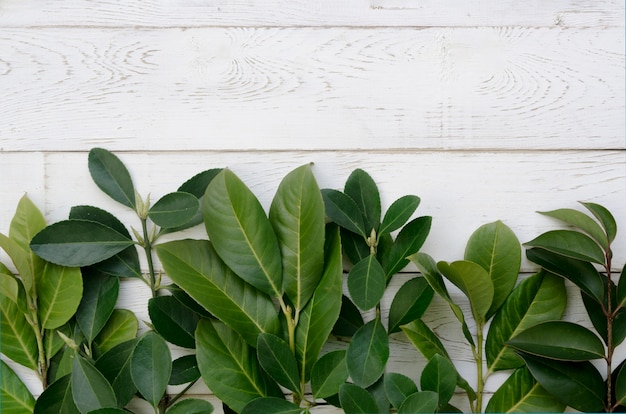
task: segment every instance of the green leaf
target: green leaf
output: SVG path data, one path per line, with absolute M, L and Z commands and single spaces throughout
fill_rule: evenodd
M 609 244 L 608 239 L 604 231 L 597 222 L 587 215 L 577 210 L 571 209 L 559 209 L 551 211 L 539 212 L 539 213 L 559 220 L 575 227 L 583 231 L 592 237 L 605 251 L 609 251 Z
M 581 204 L 587 208 L 601 223 L 606 233 L 609 243 L 613 242 L 616 236 L 617 230 L 617 225 L 615 220 L 613 216 L 608 209 L 598 204 L 589 202 L 582 202 Z
M 350 263 L 355 264 L 370 255 L 370 248 L 367 244 L 367 241 L 360 235 L 352 232 L 342 227 L 340 229 L 342 245 L 344 252 Z M 380 240 L 379 242 L 379 253 L 380 251 Z
M 477 323 L 482 323 L 486 322 L 486 316 L 491 307 L 494 291 L 493 283 L 489 275 L 485 269 L 479 265 L 475 263 L 467 261 L 457 261 L 449 264 L 445 262 L 439 262 L 437 266 L 441 273 L 464 293 L 469 300 L 473 316 Z
M 562 256 L 540 248 L 531 248 L 526 251 L 528 259 L 542 266 L 547 270 L 571 281 L 583 291 L 600 303 L 604 300 L 604 284 L 601 276 L 591 263 Z
M 338 319 L 341 305 L 343 272 L 342 267 L 341 245 L 338 228 L 333 224 L 329 224 L 326 233 L 324 267 L 322 278 L 319 283 L 312 298 L 301 312 L 295 332 L 295 353 L 302 382 L 308 381 L 311 370 Z
M 141 337 L 136 345 L 131 357 L 130 368 L 133 381 L 141 395 L 155 408 L 164 394 L 170 378 L 172 367 L 171 353 L 167 344 L 163 338 L 154 332 L 148 332 Z
M 202 306 L 186 292 L 178 286 L 173 284 L 167 286 L 163 286 L 163 288 L 170 292 L 177 300 L 190 309 L 199 315 L 203 317 L 209 318 L 213 318 L 213 315 Z
M 565 321 L 548 321 L 530 327 L 519 333 L 508 341 L 508 345 L 530 354 L 566 361 L 585 361 L 604 357 L 604 346 L 601 340 L 590 330 L 577 324 Z
M 624 405 L 626 402 L 626 370 L 622 368 L 617 376 L 615 383 L 615 398 L 616 402 L 615 405 Z
M 354 383 L 362 387 L 367 387 L 373 384 L 383 375 L 387 361 L 389 357 L 389 343 L 387 333 L 378 317 L 366 324 L 356 332 L 347 348 L 346 362 L 350 376 Z
M 23 313 L 19 310 L 18 306 L 7 297 L 0 297 L 0 342 L 2 345 L 2 353 L 14 361 L 32 370 L 37 370 L 38 366 L 38 354 L 37 341 L 33 330 L 27 321 Z
M 43 259 L 62 266 L 77 267 L 88 266 L 112 257 L 133 244 L 132 240 L 113 229 L 100 223 L 83 220 L 66 220 L 50 225 L 37 234 L 33 239 L 31 243 L 32 250 Z
M 365 226 L 366 234 L 370 233 L 372 229 L 378 230 L 381 216 L 381 206 L 379 192 L 377 187 L 370 175 L 361 169 L 355 169 L 350 175 L 347 180 L 344 189 L 344 193 L 352 199 L 357 205 L 362 214 Z
M 437 393 L 430 391 L 422 391 L 411 395 L 405 400 L 398 410 L 398 414 L 428 413 L 433 413 L 436 411 L 438 404 L 438 397 Z
M 496 391 L 489 401 L 485 410 L 486 413 L 517 413 L 526 412 L 551 413 L 561 412 L 565 409 L 565 405 L 559 401 L 545 390 L 532 376 L 526 367 L 524 367 L 514 371 L 500 387 Z
M 163 228 L 174 228 L 183 226 L 192 220 L 200 209 L 200 205 L 197 197 L 191 194 L 183 192 L 174 192 L 165 195 L 156 202 L 150 209 L 147 216 L 157 225 Z
M 171 406 L 167 411 L 168 414 L 210 414 L 214 411 L 212 404 L 207 401 L 199 399 L 189 398 L 178 402 Z
M 133 381 L 131 370 L 131 360 L 138 340 L 129 340 L 114 347 L 96 360 L 95 366 L 109 382 L 115 394 L 119 406 L 125 406 L 133 397 L 137 391 L 137 388 Z
M 338 393 L 341 386 L 348 378 L 348 372 L 346 362 L 346 350 L 335 350 L 324 355 L 315 362 L 311 371 L 311 387 L 315 398 L 324 398 L 329 397 Z
M 341 302 L 341 307 L 340 314 L 332 332 L 336 336 L 352 337 L 360 327 L 364 325 L 364 321 L 360 312 L 347 296 L 342 295 Z
M 101 352 L 106 352 L 118 345 L 135 338 L 138 330 L 138 321 L 134 313 L 128 310 L 122 309 L 114 309 L 111 315 L 103 328 L 94 340 L 94 343 L 97 344 L 98 348 Z
M 51 358 L 48 370 L 48 385 L 58 380 L 67 375 L 71 374 L 73 365 L 73 360 L 76 354 L 74 350 L 68 347 L 64 347 L 61 351 Z M 70 391 L 70 400 L 71 398 L 71 389 Z
M 383 262 L 387 279 L 388 280 L 395 274 L 401 271 L 409 262 L 408 257 L 418 252 L 424 243 L 430 231 L 432 221 L 432 217 L 428 216 L 419 217 L 411 221 L 402 228 Z
M 617 293 L 617 302 L 619 303 L 616 305 L 622 307 L 626 305 L 626 264 L 625 264 L 621 272 L 618 284 Z
M 606 297 L 602 305 L 587 295 L 581 294 L 586 311 L 596 331 L 602 338 L 605 344 L 608 343 L 607 320 L 604 309 L 608 309 L 608 302 Z M 612 327 L 612 340 L 614 346 L 618 346 L 626 338 L 626 325 L 625 321 L 626 315 L 626 308 L 620 308 L 614 316 Z M 611 293 L 612 297 L 611 302 L 612 309 L 616 311 L 615 303 L 617 302 L 616 295 L 616 285 L 611 281 Z M 608 293 L 608 288 L 604 294 Z
M 423 391 L 432 391 L 438 395 L 438 407 L 443 408 L 450 400 L 454 394 L 456 387 L 458 373 L 450 359 L 440 354 L 435 354 L 428 362 L 422 371 L 420 379 L 420 386 Z
M 374 255 L 370 255 L 356 264 L 350 271 L 347 278 L 347 286 L 352 300 L 361 310 L 365 311 L 371 309 L 379 303 L 384 293 L 386 286 L 386 282 L 384 270 Z
M 373 396 L 365 389 L 357 385 L 349 383 L 345 383 L 340 387 L 339 396 L 341 407 L 345 414 L 370 414 L 378 412 L 378 406 Z
M 197 240 L 184 240 L 164 243 L 155 247 L 157 253 L 166 272 L 174 282 L 205 308 L 219 319 L 241 334 L 250 345 L 256 346 L 257 334 L 264 332 L 278 334 L 280 327 L 278 316 L 271 298 L 236 276 L 217 255 L 210 242 Z
M 102 148 L 94 148 L 89 152 L 88 161 L 88 167 L 92 178 L 95 183 L 102 191 L 113 199 L 126 206 L 135 209 L 135 191 L 133 183 L 129 173 L 126 167 L 118 157 L 112 153 Z
M 282 257 L 282 267 L 283 271 L 282 282 L 285 293 L 296 310 L 301 310 L 311 298 L 320 279 L 323 270 L 325 218 L 324 205 L 319 188 L 309 165 L 304 165 L 291 172 L 283 179 L 271 204 L 269 218 L 277 237 Z
M 486 320 L 493 316 L 504 302 L 515 285 L 519 274 L 521 262 L 521 247 L 519 241 L 511 229 L 499 220 L 479 227 L 470 237 L 465 252 L 465 260 L 479 264 L 487 271 L 494 287 L 493 299 L 489 310 L 486 315 Z
M 406 195 L 393 202 L 385 214 L 378 233 L 381 234 L 390 233 L 402 227 L 409 219 L 416 210 L 421 201 L 419 197 L 412 195 Z
M 394 297 L 390 308 L 389 317 L 389 333 L 400 332 L 400 326 L 408 323 L 422 316 L 428 307 L 435 293 L 424 277 L 416 277 L 408 281 L 402 285 Z
M 248 403 L 241 413 L 242 414 L 257 414 L 261 413 L 266 414 L 299 414 L 304 410 L 293 403 L 284 399 L 273 397 L 265 397 L 263 398 L 259 398 Z
M 195 355 L 185 355 L 174 360 L 172 364 L 172 373 L 170 378 L 169 385 L 179 385 L 189 383 L 195 381 L 200 378 L 200 372 L 198 366 L 197 360 Z
M 6 297 L 18 306 L 18 309 L 23 313 L 28 313 L 26 294 L 22 282 L 14 276 L 7 270 L 0 269 L 0 293 L 2 297 Z
M 525 246 L 536 247 L 544 249 L 563 256 L 575 259 L 592 262 L 603 265 L 605 261 L 605 256 L 603 251 L 599 245 L 592 239 L 588 236 L 580 232 L 568 230 L 553 230 L 542 234 L 536 238 L 526 243 Z
M 390 411 L 391 405 L 387 397 L 384 387 L 384 374 L 372 385 L 367 388 L 367 390 L 374 398 L 377 404 L 379 413 L 387 413 Z
M 35 405 L 35 400 L 31 393 L 21 380 L 9 366 L 2 360 L 0 360 L 0 407 L 4 414 L 15 414 L 32 413 Z
M 508 340 L 522 331 L 541 322 L 560 319 L 564 312 L 567 300 L 567 295 L 563 279 L 545 271 L 540 272 L 526 279 L 518 285 L 504 303 L 500 311 L 496 313 L 488 332 L 486 343 L 487 364 L 491 372 L 516 368 L 523 365 L 523 361 L 518 357 L 512 349 L 505 345 Z
M 558 361 L 520 353 L 532 375 L 539 382 L 543 388 L 562 402 L 576 410 L 588 412 L 602 412 L 604 408 L 604 398 L 606 394 L 606 388 L 603 378 L 594 366 L 589 361 L 578 362 Z
M 426 359 L 431 359 L 434 355 L 439 354 L 448 358 L 450 358 L 444 346 L 438 337 L 421 319 L 417 319 L 405 325 L 401 326 L 402 330 L 414 346 L 423 354 Z
M 156 331 L 166 340 L 171 343 L 182 347 L 191 349 L 195 348 L 195 342 L 194 335 L 200 316 L 185 306 L 173 296 L 160 296 L 149 299 L 148 308 L 151 321 Z
M 85 413 L 96 410 L 100 408 L 113 408 L 117 407 L 117 400 L 114 392 L 111 386 L 104 376 L 91 364 L 80 355 L 76 355 L 73 360 L 73 365 L 71 377 L 71 385 L 73 400 L 80 412 Z
M 75 313 L 80 303 L 83 290 L 82 279 L 80 269 L 64 267 L 47 262 L 37 286 L 39 322 L 45 329 L 54 329 L 66 323 Z
M 88 343 L 91 344 L 95 338 L 104 327 L 112 313 L 116 304 L 119 292 L 119 279 L 96 272 L 84 275 L 84 290 L 83 295 L 76 313 L 76 320 Z
M 273 334 L 262 333 L 258 336 L 257 343 L 257 357 L 262 368 L 279 384 L 298 394 L 301 394 L 301 389 L 297 364 L 295 357 L 285 341 Z
M 201 320 L 196 331 L 197 353 L 197 359 L 203 380 L 216 396 L 236 412 L 241 412 L 247 403 L 257 398 L 270 396 L 282 397 L 282 390 L 264 373 L 259 365 L 254 349 L 249 346 L 240 335 L 220 322 L 209 320 Z
M 87 414 L 123 414 L 132 413 L 129 411 L 124 409 L 118 408 L 102 408 L 90 412 Z
M 213 179 L 207 188 L 202 207 L 207 232 L 216 252 L 234 273 L 264 293 L 277 297 L 282 297 L 282 269 L 280 248 L 274 231 L 257 198 L 232 171 L 225 169 Z
M 417 386 L 413 380 L 402 374 L 392 372 L 384 374 L 384 386 L 387 397 L 392 405 L 397 409 L 400 407 L 407 397 L 419 391 Z
M 35 414 L 57 414 L 61 413 L 66 414 L 81 414 L 73 400 L 71 384 L 72 376 L 68 374 L 49 385 L 38 398 L 35 404 L 34 411 Z
M 355 201 L 347 195 L 339 191 L 331 189 L 322 189 L 321 192 L 323 197 L 325 208 L 325 212 L 329 219 L 342 227 L 365 238 L 369 237 L 366 232 L 361 211 Z

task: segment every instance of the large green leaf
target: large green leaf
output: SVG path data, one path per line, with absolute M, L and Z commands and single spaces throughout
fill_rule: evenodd
M 195 348 L 194 332 L 201 317 L 172 296 L 160 296 L 149 299 L 148 308 L 151 321 L 156 331 L 165 339 L 171 343 L 182 347 L 191 349 Z
M 367 323 L 355 333 L 347 349 L 346 362 L 350 376 L 354 383 L 362 387 L 367 387 L 373 384 L 383 375 L 389 355 L 389 342 L 387 334 L 379 318 L 375 319 Z
M 378 412 L 378 406 L 373 396 L 365 389 L 357 385 L 349 383 L 345 383 L 340 387 L 339 397 L 342 408 L 345 414 L 370 414 Z
M 420 391 L 422 392 L 415 393 L 409 396 L 402 404 L 398 410 L 398 414 L 428 413 L 434 413 L 438 405 L 438 394 L 432 391 Z
M 39 302 L 38 311 L 40 324 L 47 329 L 54 329 L 66 323 L 75 313 L 81 301 L 81 297 L 83 293 L 83 283 L 80 269 L 60 266 L 50 263 L 46 263 L 41 277 L 38 281 L 37 291 Z
M 402 374 L 392 372 L 384 374 L 384 386 L 387 397 L 392 406 L 398 409 L 406 399 L 409 396 L 419 391 L 417 386 L 412 379 Z
M 347 195 L 339 191 L 331 189 L 322 189 L 321 191 L 325 206 L 325 214 L 335 223 L 344 228 L 365 238 L 369 237 L 369 234 L 366 234 L 365 225 L 360 209 L 354 200 Z
M 542 322 L 560 319 L 565 309 L 567 296 L 563 279 L 559 277 L 544 271 L 540 272 L 528 278 L 518 285 L 504 303 L 500 311 L 496 313 L 488 332 L 486 343 L 487 364 L 491 372 L 520 367 L 523 363 L 511 348 L 505 345 L 507 341 L 525 329 Z
M 137 340 L 129 340 L 114 347 L 96 360 L 95 366 L 103 375 L 107 379 L 115 393 L 119 406 L 125 406 L 133 397 L 137 391 L 137 388 L 133 381 L 131 370 L 131 361 Z
M 102 408 L 116 408 L 118 403 L 114 392 L 110 384 L 104 376 L 90 363 L 80 355 L 76 355 L 73 360 L 73 365 L 71 377 L 71 384 L 72 394 L 74 402 L 81 413 L 87 413 Z
M 440 354 L 435 354 L 428 362 L 422 371 L 420 378 L 420 386 L 422 391 L 430 391 L 435 392 L 438 396 L 438 407 L 443 408 L 450 400 L 454 394 L 456 387 L 458 374 L 453 364 L 450 359 Z
M 515 285 L 519 274 L 521 262 L 521 247 L 519 241 L 511 229 L 499 220 L 479 227 L 470 237 L 465 252 L 465 259 L 478 264 L 484 268 L 490 276 L 494 289 L 493 300 L 490 308 L 486 315 L 486 320 L 496 313 Z
M 523 367 L 513 372 L 494 394 L 489 401 L 485 409 L 485 413 L 516 413 L 527 412 L 550 413 L 562 412 L 565 408 L 565 405 L 550 394 L 534 379 L 526 367 Z
M 587 208 L 601 223 L 606 233 L 609 243 L 612 243 L 616 236 L 617 230 L 617 225 L 615 219 L 608 209 L 601 205 L 595 203 L 587 202 L 580 203 Z
M 271 298 L 235 275 L 218 256 L 210 242 L 197 240 L 183 240 L 164 243 L 159 245 L 155 248 L 165 270 L 174 282 L 216 317 L 241 334 L 250 345 L 256 346 L 257 335 L 262 332 L 278 334 L 280 327 L 278 316 Z
M 401 229 L 396 239 L 393 243 L 389 251 L 385 256 L 383 263 L 387 279 L 388 280 L 395 274 L 401 271 L 409 262 L 408 257 L 418 252 L 424 243 L 429 233 L 432 222 L 432 217 L 428 216 L 424 216 L 412 220 Z
M 544 389 L 565 404 L 579 411 L 592 412 L 602 412 L 604 408 L 604 399 L 606 395 L 606 387 L 603 378 L 594 366 L 589 361 L 578 362 L 558 361 L 520 353 L 532 375 Z
M 140 338 L 134 349 L 130 363 L 130 369 L 133 382 L 143 397 L 154 407 L 156 407 L 164 394 L 170 378 L 172 367 L 172 362 L 170 350 L 163 338 L 155 332 L 149 331 Z
M 389 317 L 389 333 L 400 332 L 400 326 L 408 323 L 422 316 L 428 307 L 435 293 L 424 277 L 416 277 L 408 281 L 402 285 L 394 297 L 390 308 Z
M 84 275 L 84 288 L 83 295 L 76 313 L 76 320 L 88 343 L 91 344 L 100 331 L 104 328 L 115 307 L 119 292 L 119 279 L 97 272 L 91 272 Z
M 384 293 L 386 286 L 386 282 L 385 273 L 382 267 L 374 255 L 370 255 L 353 266 L 348 275 L 347 280 L 347 286 L 352 300 L 361 310 L 366 311 L 376 306 L 380 301 Z
M 14 361 L 24 366 L 33 370 L 37 370 L 38 364 L 38 351 L 37 342 L 34 331 L 28 323 L 23 313 L 19 310 L 18 306 L 7 297 L 0 297 L 0 342 L 2 345 L 2 353 Z
M 295 357 L 286 342 L 277 336 L 272 334 L 263 333 L 258 336 L 257 343 L 257 357 L 262 368 L 279 384 L 300 395 L 302 395 L 303 390 L 300 383 L 297 363 Z
M 45 228 L 34 237 L 31 243 L 32 250 L 42 258 L 50 262 L 69 267 L 89 266 L 109 258 L 119 253 L 133 244 L 131 239 L 111 228 L 100 223 L 86 220 L 65 220 L 51 225 Z
M 157 225 L 163 228 L 174 228 L 183 226 L 192 220 L 200 209 L 200 205 L 197 197 L 191 194 L 183 192 L 174 192 L 165 195 L 156 202 L 150 209 L 147 216 Z
M 134 313 L 128 310 L 122 309 L 114 309 L 106 324 L 96 337 L 93 343 L 97 344 L 99 350 L 104 353 L 116 346 L 132 339 L 137 335 L 138 327 L 138 320 Z
M 348 378 L 348 372 L 346 364 L 346 350 L 335 350 L 324 355 L 315 362 L 311 371 L 311 386 L 315 398 L 324 398 L 329 397 L 338 393 L 341 386 Z
M 273 397 L 263 397 L 254 400 L 247 404 L 241 413 L 244 414 L 299 414 L 303 412 L 303 409 L 291 402 L 284 399 Z
M 207 188 L 202 207 L 206 230 L 216 251 L 221 258 L 234 273 L 266 294 L 278 297 L 282 296 L 282 269 L 280 248 L 274 231 L 259 201 L 243 182 L 231 170 L 225 169 L 214 178 Z
M 559 209 L 551 211 L 539 212 L 539 213 L 559 220 L 563 222 L 571 225 L 583 231 L 589 235 L 607 252 L 609 248 L 609 241 L 604 231 L 597 222 L 586 214 L 577 210 L 571 209 Z
M 338 319 L 342 303 L 342 266 L 341 243 L 337 226 L 329 224 L 326 230 L 324 269 L 322 277 L 311 299 L 302 311 L 295 332 L 295 352 L 302 383 L 308 381 L 311 370 Z
M 381 207 L 379 191 L 374 181 L 368 173 L 361 169 L 355 169 L 350 175 L 347 180 L 344 189 L 345 194 L 354 200 L 362 214 L 365 226 L 366 234 L 369 234 L 373 230 L 378 231 L 381 215 Z
M 413 195 L 406 195 L 394 201 L 386 212 L 379 230 L 379 234 L 383 234 L 392 232 L 402 227 L 416 210 L 420 203 L 420 198 Z
M 506 342 L 510 346 L 530 354 L 566 361 L 585 361 L 604 357 L 604 345 L 597 335 L 583 326 L 568 321 L 548 321 L 529 327 Z
M 0 407 L 3 414 L 17 414 L 32 413 L 35 405 L 35 400 L 31 393 L 21 380 L 9 366 L 2 360 L 0 360 Z
M 463 292 L 469 300 L 473 316 L 477 323 L 484 323 L 486 320 L 486 316 L 491 308 L 494 291 L 493 283 L 487 271 L 481 266 L 475 263 L 467 261 L 457 261 L 452 263 L 440 262 L 437 265 L 440 272 Z
M 185 355 L 176 359 L 172 363 L 172 373 L 170 377 L 169 385 L 179 385 L 189 383 L 198 380 L 201 376 L 198 366 L 197 359 L 193 353 L 189 355 Z
M 282 393 L 279 387 L 264 373 L 259 365 L 254 349 L 249 346 L 239 334 L 220 322 L 209 320 L 201 320 L 196 331 L 197 353 L 197 358 L 201 374 L 204 381 L 214 394 L 227 405 L 237 412 L 241 412 L 247 403 L 257 398 L 270 396 L 281 397 Z
M 542 234 L 525 244 L 527 246 L 541 248 L 570 258 L 597 263 L 603 265 L 605 261 L 605 255 L 601 247 L 592 239 L 588 236 L 580 232 L 569 230 L 553 230 Z
M 191 398 L 187 398 L 176 403 L 170 407 L 167 411 L 168 414 L 211 414 L 213 411 L 213 407 L 211 403 L 205 400 Z
M 54 382 L 46 388 L 36 401 L 34 409 L 34 414 L 57 414 L 61 413 L 66 414 L 81 414 L 73 400 L 71 383 L 72 381 L 72 376 L 67 374 Z
M 88 166 L 92 179 L 101 190 L 115 200 L 133 209 L 135 208 L 135 191 L 133 183 L 127 168 L 117 156 L 107 150 L 100 148 L 94 148 L 89 152 L 88 161 Z
M 269 219 L 277 236 L 282 258 L 282 267 L 283 271 L 282 282 L 285 293 L 296 310 L 301 310 L 311 298 L 320 279 L 323 270 L 325 217 L 324 205 L 319 188 L 309 165 L 304 165 L 291 172 L 284 178 L 279 186 L 270 208 Z

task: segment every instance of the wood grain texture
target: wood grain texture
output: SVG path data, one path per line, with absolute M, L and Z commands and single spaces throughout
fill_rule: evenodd
M 482 28 L 381 28 L 365 29 L 325 28 L 109 29 L 72 28 L 4 29 L 0 37 L 0 86 L 4 92 L 1 106 L 0 151 L 83 151 L 95 146 L 106 146 L 113 150 L 160 151 L 234 149 L 282 150 L 423 149 L 626 149 L 623 109 L 625 100 L 623 28 L 552 29 Z
M 43 1 L 5 0 L 0 4 L 0 21 L 3 26 L 98 26 L 121 27 L 151 26 L 164 27 L 233 26 L 322 26 L 418 26 L 423 27 L 444 26 L 448 27 L 471 26 L 558 26 L 563 27 L 624 26 L 624 3 L 617 0 L 601 0 L 589 1 L 571 0 L 531 1 L 499 0 L 477 1 L 449 0 L 444 2 L 436 0 L 345 0 L 341 1 L 325 0 L 194 0 L 150 0 L 138 2 L 97 0 L 47 0 Z

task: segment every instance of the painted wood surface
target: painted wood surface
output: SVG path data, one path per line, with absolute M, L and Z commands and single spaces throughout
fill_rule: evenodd
M 417 194 L 422 200 L 418 215 L 433 215 L 433 227 L 423 250 L 439 261 L 461 259 L 468 236 L 481 224 L 500 219 L 512 228 L 522 242 L 559 225 L 534 211 L 577 206 L 579 200 L 599 202 L 614 212 L 621 230 L 614 246 L 616 271 L 626 262 L 626 167 L 624 2 L 615 0 L 494 1 L 376 0 L 315 1 L 199 0 L 110 1 L 106 0 L 2 0 L 0 6 L 0 232 L 6 233 L 18 199 L 25 193 L 43 210 L 49 223 L 66 218 L 71 206 L 89 203 L 116 213 L 128 225 L 135 225 L 133 214 L 105 197 L 90 180 L 86 163 L 88 149 L 98 145 L 114 151 L 127 163 L 139 191 L 156 199 L 203 169 L 228 166 L 248 184 L 267 209 L 281 177 L 295 167 L 312 161 L 320 187 L 341 188 L 352 169 L 365 168 L 379 185 L 384 207 L 403 194 Z M 462 374 L 473 384 L 475 375 L 468 348 L 448 307 L 437 298 L 424 318 L 449 345 Z M 425 361 L 402 334 L 393 334 L 390 370 L 418 378 Z M 140 319 L 147 320 L 148 290 L 138 282 L 124 281 L 118 307 L 134 310 Z M 589 325 L 580 302 L 572 290 L 566 318 Z M 416 271 L 411 265 L 393 283 L 382 302 L 385 316 L 395 290 Z M 219 414 L 222 408 L 204 385 L 195 385 L 191 394 L 214 401 Z M 487 392 L 493 392 L 507 375 L 490 377 Z M 201 227 L 171 237 L 206 237 Z M 152 410 L 137 400 L 130 408 L 142 414 Z M 334 338 L 326 349 L 345 348 L 345 340 Z M 468 411 L 465 395 L 457 394 L 452 401 Z M 28 385 L 38 395 L 37 379 L 26 375 Z M 523 278 L 536 269 L 524 260 Z M 320 407 L 315 412 L 338 413 L 333 407 Z M 175 356 L 186 351 L 173 348 Z

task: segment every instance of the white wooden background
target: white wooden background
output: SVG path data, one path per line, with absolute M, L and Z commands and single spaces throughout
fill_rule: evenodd
M 133 225 L 133 216 L 100 193 L 87 174 L 87 151 L 96 145 L 114 151 L 127 163 L 140 192 L 157 198 L 202 169 L 229 165 L 268 206 L 280 179 L 294 167 L 311 161 L 321 187 L 341 188 L 351 170 L 365 168 L 380 186 L 384 207 L 403 194 L 417 194 L 423 199 L 418 213 L 434 216 L 432 231 L 423 249 L 439 261 L 461 259 L 466 239 L 479 225 L 502 218 L 523 242 L 556 225 L 534 211 L 577 206 L 577 200 L 599 202 L 613 211 L 622 230 L 615 245 L 615 269 L 620 270 L 626 259 L 626 188 L 624 1 L 536 0 L 522 2 L 513 0 L 272 0 L 0 0 L 0 232 L 6 233 L 18 199 L 26 192 L 52 222 L 66 218 L 71 205 L 88 203 L 108 209 Z M 463 374 L 473 384 L 475 373 L 457 323 L 444 303 L 436 299 L 425 317 L 450 348 Z M 402 334 L 394 334 L 389 369 L 417 378 L 425 361 Z M 118 304 L 146 319 L 147 288 L 126 281 Z M 585 321 L 583 311 L 573 296 L 566 318 Z M 191 392 L 211 399 L 204 385 L 197 385 Z M 34 394 L 41 392 L 33 376 L 26 379 Z M 504 376 L 489 381 L 487 390 L 494 391 Z M 467 411 L 466 399 L 458 394 L 453 401 Z M 203 237 L 201 229 L 193 229 L 184 236 Z M 149 412 L 145 405 L 135 401 L 133 410 Z M 526 274 L 535 268 L 525 260 L 522 271 Z M 396 278 L 395 288 L 412 273 Z M 333 341 L 328 349 L 346 345 Z M 393 292 L 384 299 L 386 311 Z M 329 407 L 316 412 L 337 412 Z

